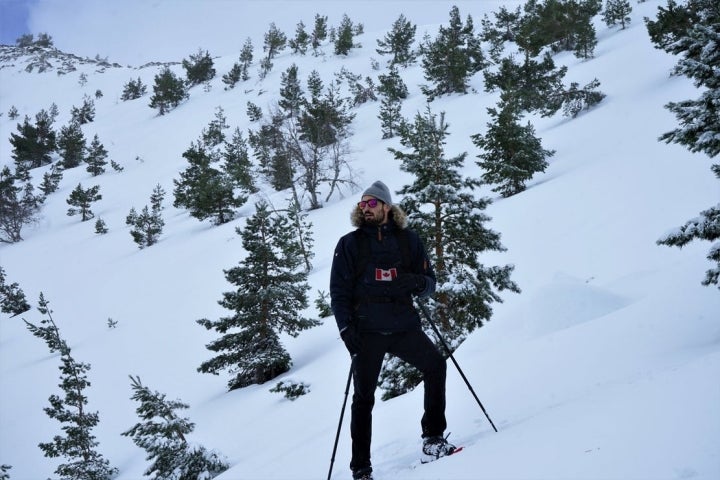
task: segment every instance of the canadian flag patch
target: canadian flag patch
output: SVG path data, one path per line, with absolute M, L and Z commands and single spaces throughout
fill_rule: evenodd
M 391 281 L 397 277 L 397 268 L 384 269 L 376 268 L 375 273 L 375 281 Z

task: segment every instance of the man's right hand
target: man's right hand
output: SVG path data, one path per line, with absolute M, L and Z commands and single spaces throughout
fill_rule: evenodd
M 359 353 L 362 348 L 362 339 L 356 327 L 352 326 L 346 326 L 340 333 L 341 338 L 345 344 L 347 349 L 351 355 L 355 355 Z

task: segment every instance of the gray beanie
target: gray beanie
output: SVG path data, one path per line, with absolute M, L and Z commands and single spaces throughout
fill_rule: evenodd
M 374 182 L 370 187 L 363 192 L 363 196 L 367 195 L 372 196 L 392 207 L 392 200 L 390 192 L 387 186 L 383 182 L 378 180 L 379 181 Z

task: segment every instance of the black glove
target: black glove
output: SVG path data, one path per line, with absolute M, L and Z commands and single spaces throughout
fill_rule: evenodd
M 409 273 L 402 273 L 392 282 L 397 291 L 403 294 L 420 293 L 426 288 L 426 280 L 425 275 Z
M 363 344 L 362 339 L 360 335 L 355 326 L 347 326 L 339 333 L 347 349 L 351 355 L 357 354 L 361 351 Z

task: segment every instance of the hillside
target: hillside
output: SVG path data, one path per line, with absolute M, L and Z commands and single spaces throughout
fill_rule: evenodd
M 556 151 L 547 170 L 533 178 L 525 192 L 503 200 L 485 187 L 478 193 L 495 199 L 487 212 L 507 251 L 482 257 L 485 265 L 512 264 L 522 294 L 505 293 L 490 322 L 459 347 L 456 357 L 500 432 L 494 433 L 452 365 L 448 365 L 448 416 L 450 439 L 466 449 L 456 457 L 419 467 L 421 389 L 374 407 L 373 462 L 378 479 L 720 479 L 720 299 L 717 288 L 701 286 L 709 245 L 695 242 L 682 249 L 656 246 L 656 239 L 718 201 L 720 190 L 707 157 L 656 140 L 677 123 L 664 104 L 697 96 L 697 89 L 686 78 L 668 77 L 676 59 L 652 47 L 641 18 L 654 15 L 660 0 L 633 4 L 632 22 L 627 29 L 609 28 L 596 17 L 598 42 L 594 58 L 583 62 L 567 52 L 554 56 L 556 64 L 569 66 L 565 81 L 585 84 L 597 77 L 606 96 L 602 104 L 575 117 L 529 117 L 545 147 Z M 180 60 L 198 50 L 183 44 L 152 57 L 153 42 L 142 39 L 144 22 L 123 25 L 124 52 L 142 51 L 141 67 L 126 65 L 126 59 L 91 60 L 92 52 L 61 53 L 43 72 L 25 67 L 38 57 L 0 46 L 0 166 L 12 165 L 10 135 L 19 120 L 55 103 L 60 111 L 56 128 L 69 122 L 71 108 L 100 89 L 94 121 L 82 127 L 87 140 L 97 135 L 123 170 L 93 177 L 81 167 L 66 171 L 58 191 L 49 196 L 37 224 L 23 230 L 23 242 L 0 245 L 0 265 L 34 305 L 42 291 L 76 359 L 90 364 L 89 408 L 99 411 L 98 449 L 119 471 L 118 480 L 143 479 L 145 453 L 120 434 L 137 422 L 128 375 L 139 375 L 145 385 L 191 405 L 183 414 L 196 424 L 191 440 L 224 453 L 232 467 L 219 480 L 326 478 L 350 362 L 332 318 L 296 338 L 282 337 L 295 365 L 290 372 L 268 383 L 226 392 L 226 378 L 197 373 L 197 366 L 212 355 L 204 346 L 216 337 L 195 322 L 227 314 L 216 302 L 231 288 L 222 273 L 245 257 L 235 228 L 243 226 L 257 199 L 282 204 L 289 194 L 264 188 L 242 207 L 234 221 L 217 227 L 172 206 L 173 181 L 187 165 L 182 154 L 222 106 L 231 129 L 257 128 L 246 116 L 248 100 L 267 110 L 277 98 L 282 72 L 295 63 L 303 80 L 315 69 L 328 81 L 342 68 L 375 78 L 376 42 L 397 18 L 399 5 L 407 5 L 406 17 L 418 25 L 418 39 L 446 21 L 451 2 L 391 2 L 392 8 L 380 9 L 377 2 L 348 2 L 348 15 L 367 26 L 350 55 L 337 58 L 328 45 L 322 57 L 279 54 L 269 75 L 260 82 L 255 64 L 249 82 L 227 91 L 220 78 L 236 61 L 244 34 L 237 37 L 237 49 L 217 47 L 218 35 L 210 21 L 185 34 L 215 56 L 216 79 L 192 89 L 188 100 L 163 117 L 148 106 L 150 94 L 134 101 L 120 101 L 123 84 L 138 77 L 151 88 L 161 62 L 183 76 Z M 20 317 L 0 320 L 0 464 L 9 464 L 11 480 L 49 478 L 59 462 L 45 457 L 36 445 L 59 433 L 59 424 L 44 415 L 49 395 L 57 392 L 59 358 L 28 332 Z M 386 148 L 401 148 L 397 139 L 381 140 L 377 101 L 355 109 L 350 163 L 362 188 L 382 178 L 394 193 L 410 181 Z M 486 108 L 496 105 L 498 95 L 485 92 L 481 73 L 472 78 L 473 93 L 440 97 L 430 104 L 434 113 L 445 112 L 450 132 L 446 156 L 468 152 L 464 174 L 479 175 L 471 135 L 486 131 Z M 351 228 L 348 219 L 359 192 L 344 191 L 310 214 L 315 239 L 310 298 L 326 290 L 334 243 Z M 219 2 L 242 33 L 258 31 L 258 18 L 271 18 L 289 34 L 299 20 L 310 26 L 315 13 L 332 2 L 300 2 L 284 11 L 277 2 Z M 131 207 L 143 208 L 157 183 L 167 191 L 164 232 L 158 244 L 139 250 L 124 221 Z M 108 234 L 96 235 L 93 223 L 67 216 L 67 197 L 77 184 L 100 186 L 103 197 L 92 210 L 108 224 Z M 422 67 L 415 65 L 401 72 L 410 92 L 402 113 L 409 118 L 426 107 Z M 92 27 L 113 33 L 87 48 L 103 53 L 121 49 L 112 15 L 97 16 Z M 332 478 L 349 479 L 350 442 L 346 417 Z M 310 384 L 310 393 L 292 402 L 269 390 L 281 379 Z M 460 2 L 461 14 L 479 20 L 501 2 Z M 167 21 L 152 32 L 153 36 L 178 36 L 176 24 Z M 182 12 L 201 18 L 200 2 L 183 2 Z M 433 22 L 422 7 L 429 3 L 440 13 Z M 10 121 L 6 112 L 14 105 L 22 117 Z M 64 18 L 49 5 L 46 20 Z M 22 315 L 27 321 L 40 322 L 35 310 Z M 36 183 L 49 167 L 31 171 Z M 157 2 L 156 9 L 171 11 L 171 2 Z M 72 37 L 66 24 L 57 39 Z M 256 17 L 241 9 L 252 4 Z

